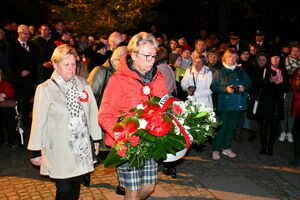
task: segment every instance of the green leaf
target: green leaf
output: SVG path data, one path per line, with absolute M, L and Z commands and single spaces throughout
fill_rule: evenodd
M 194 117 L 199 118 L 200 118 L 205 116 L 209 113 L 205 112 L 201 112 L 199 113 Z
M 139 136 L 145 140 L 152 142 L 155 142 L 157 139 L 157 137 L 149 133 L 144 129 L 139 129 L 135 134 Z
M 108 168 L 111 167 L 115 167 L 126 162 L 126 160 L 121 157 L 117 154 L 117 152 L 113 147 L 104 161 L 104 167 Z
M 160 103 L 158 102 L 162 99 L 156 96 L 155 95 L 152 99 L 152 101 L 156 102 L 154 103 Z

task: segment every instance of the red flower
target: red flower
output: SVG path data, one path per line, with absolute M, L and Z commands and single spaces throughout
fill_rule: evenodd
M 141 113 L 141 118 L 143 118 L 148 121 L 148 119 L 151 119 L 153 117 L 158 116 L 156 115 L 160 116 L 162 112 L 162 110 L 160 106 L 158 105 L 160 104 L 149 103 L 149 101 L 147 105 Z
M 58 46 L 65 44 L 61 41 L 57 40 L 58 41 L 54 41 L 55 45 Z
M 176 114 L 182 114 L 183 112 L 180 106 L 178 105 L 173 105 L 172 107 L 172 111 Z
M 87 102 L 88 100 L 89 95 L 88 94 L 84 89 L 79 95 L 79 100 L 82 102 Z
M 113 131 L 118 142 L 119 141 L 128 141 L 130 134 L 131 134 L 135 133 L 138 129 L 139 124 L 138 120 L 134 117 L 127 117 L 125 120 L 120 123 L 117 124 L 113 129 Z
M 168 119 L 167 118 L 160 115 L 155 115 L 157 116 L 152 116 L 152 118 L 148 119 L 148 124 L 147 124 L 145 129 L 151 134 L 157 136 L 163 136 L 165 135 L 172 129 L 173 125 L 172 121 Z
M 129 139 L 132 146 L 137 146 L 140 140 L 140 137 L 138 136 L 131 136 L 130 139 Z
M 118 155 L 122 157 L 124 157 L 128 149 L 126 145 L 122 144 L 121 144 L 117 152 Z

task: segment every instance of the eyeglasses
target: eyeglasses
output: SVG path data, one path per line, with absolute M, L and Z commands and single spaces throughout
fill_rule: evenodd
M 153 58 L 154 60 L 157 59 L 158 56 L 157 55 L 151 56 L 153 55 L 147 55 L 137 52 L 135 53 L 145 56 L 146 60 L 147 61 L 151 61 Z
M 20 32 L 21 33 L 25 35 L 30 35 L 30 33 Z

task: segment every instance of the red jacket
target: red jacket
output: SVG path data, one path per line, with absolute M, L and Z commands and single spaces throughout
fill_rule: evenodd
M 118 117 L 127 112 L 133 107 L 139 104 L 144 101 L 146 101 L 150 98 L 147 95 L 143 94 L 143 90 L 144 86 L 142 79 L 138 74 L 130 69 L 127 64 L 126 54 L 122 58 L 119 66 L 117 70 L 111 77 L 105 90 L 100 108 L 98 117 L 98 121 L 101 126 L 106 132 L 105 139 L 106 145 L 113 146 L 115 142 L 115 137 L 112 131 L 113 127 L 117 123 Z M 161 97 L 167 94 L 166 84 L 162 75 L 158 70 L 153 78 L 151 83 L 147 84 L 151 89 L 151 96 L 156 96 Z
M 6 95 L 6 99 L 10 99 L 14 98 L 15 94 L 13 87 L 9 82 L 3 80 L 1 81 L 0 82 L 0 94 L 3 93 Z
M 300 67 L 293 72 L 291 84 L 293 95 L 292 99 L 291 112 L 292 117 L 300 117 L 300 93 L 299 89 L 297 92 L 297 85 L 300 84 L 300 80 L 298 80 L 298 83 L 297 82 L 297 77 L 300 78 Z M 298 87 L 300 87 L 300 85 L 298 85 Z

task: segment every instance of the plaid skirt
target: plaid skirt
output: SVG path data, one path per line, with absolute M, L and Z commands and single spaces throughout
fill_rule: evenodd
M 144 166 L 140 168 L 133 167 L 130 169 L 128 169 L 128 162 L 125 163 L 117 167 L 117 172 L 120 185 L 126 189 L 127 190 L 136 190 L 141 189 L 142 185 L 155 184 L 157 181 L 158 165 L 156 161 L 154 159 L 151 159 L 147 160 Z

